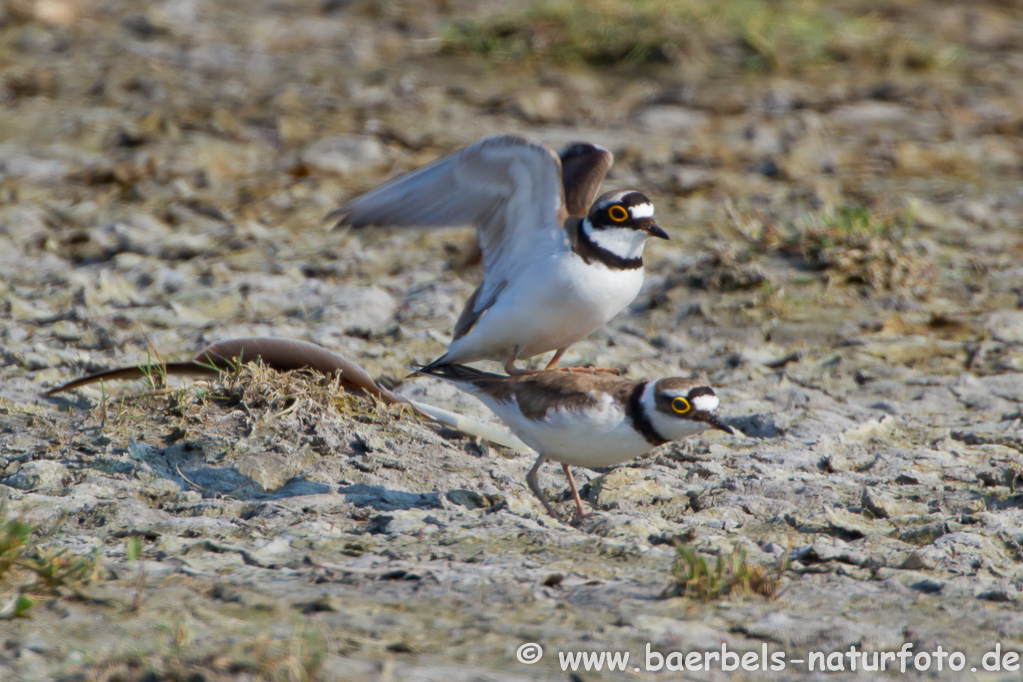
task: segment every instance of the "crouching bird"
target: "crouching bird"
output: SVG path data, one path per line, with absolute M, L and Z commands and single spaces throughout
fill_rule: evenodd
M 720 401 L 713 390 L 702 381 L 682 378 L 665 378 L 653 381 L 636 381 L 614 375 L 569 373 L 554 370 L 508 376 L 484 372 L 462 365 L 449 364 L 421 367 L 416 372 L 449 382 L 480 399 L 524 442 L 540 454 L 526 477 L 528 485 L 552 517 L 559 518 L 538 484 L 537 473 L 546 460 L 559 461 L 567 477 L 576 506 L 575 525 L 586 516 L 569 466 L 603 467 L 619 464 L 642 455 L 657 446 L 712 428 L 734 434 L 733 430 L 714 413 Z

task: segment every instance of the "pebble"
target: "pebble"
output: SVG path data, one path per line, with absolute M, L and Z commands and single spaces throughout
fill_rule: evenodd
M 35 460 L 22 463 L 15 472 L 2 480 L 3 484 L 23 491 L 35 491 L 46 494 L 58 493 L 64 490 L 71 481 L 71 476 L 68 468 L 58 462 L 48 460 Z
M 683 133 L 691 134 L 696 132 L 708 124 L 709 118 L 704 112 L 673 105 L 654 105 L 646 108 L 639 113 L 636 118 L 638 124 L 651 131 L 663 135 L 667 135 Z
M 305 148 L 301 154 L 301 162 L 318 172 L 346 176 L 382 170 L 390 160 L 386 148 L 375 136 L 341 135 L 318 140 Z
M 1010 344 L 1023 344 L 1023 311 L 1014 311 L 1006 310 L 992 313 L 985 324 L 985 328 L 995 340 Z

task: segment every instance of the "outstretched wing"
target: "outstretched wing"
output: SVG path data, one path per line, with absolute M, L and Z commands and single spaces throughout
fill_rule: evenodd
M 548 147 L 513 134 L 486 138 L 457 153 L 395 179 L 332 212 L 339 225 L 349 225 L 356 229 L 373 225 L 436 227 L 462 225 L 476 225 L 486 273 L 485 280 L 463 314 L 478 318 L 507 281 L 507 272 L 521 262 L 570 247 L 563 225 L 566 217 L 560 158 Z
M 559 153 L 561 163 L 566 209 L 571 216 L 586 217 L 601 185 L 614 160 L 613 154 L 608 150 L 595 144 L 584 142 L 577 142 L 564 147 Z
M 561 188 L 560 161 L 550 148 L 515 135 L 502 135 L 485 138 L 459 152 L 390 181 L 332 212 L 329 218 L 336 218 L 339 226 L 347 225 L 357 229 L 373 225 L 433 227 L 474 225 L 480 228 L 480 241 L 486 258 L 486 251 L 506 241 L 521 243 L 561 229 L 564 216 L 564 196 Z

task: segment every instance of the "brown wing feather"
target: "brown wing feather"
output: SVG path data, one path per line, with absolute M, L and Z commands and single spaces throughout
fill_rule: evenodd
M 591 143 L 579 142 L 570 145 L 562 149 L 559 154 L 561 160 L 565 205 L 568 214 L 577 217 L 586 217 L 602 182 L 613 164 L 614 157 L 610 151 Z
M 599 401 L 599 394 L 608 393 L 624 402 L 640 383 L 629 379 L 614 375 L 573 373 L 554 370 L 538 372 L 534 374 L 509 376 L 484 372 L 475 368 L 456 364 L 444 364 L 420 369 L 419 373 L 432 376 L 459 384 L 469 384 L 477 390 L 503 402 L 515 398 L 524 416 L 536 419 L 541 418 L 556 407 L 566 407 L 578 409 L 593 405 Z
M 516 398 L 520 409 L 527 418 L 540 418 L 556 407 L 566 407 L 570 409 L 580 409 L 597 404 L 599 393 L 610 393 L 613 397 L 626 396 L 635 388 L 637 382 L 626 378 L 612 375 L 573 373 L 553 370 L 535 374 L 511 377 L 512 391 Z

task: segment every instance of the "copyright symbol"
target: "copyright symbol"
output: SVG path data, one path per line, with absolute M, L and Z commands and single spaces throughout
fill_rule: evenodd
M 518 661 L 524 664 L 531 665 L 538 662 L 542 658 L 543 650 L 540 644 L 536 643 L 526 643 L 517 648 L 516 657 Z

